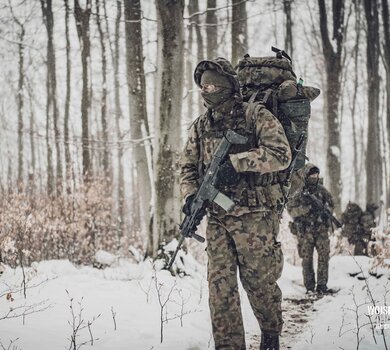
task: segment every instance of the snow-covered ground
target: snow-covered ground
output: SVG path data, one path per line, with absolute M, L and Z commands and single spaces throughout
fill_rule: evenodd
M 137 350 L 166 349 L 174 350 L 189 349 L 194 350 L 213 349 L 213 345 L 207 300 L 206 268 L 188 257 L 186 263 L 189 268 L 190 276 L 174 278 L 169 272 L 154 270 L 150 262 L 136 264 L 121 260 L 112 267 L 100 270 L 89 267 L 76 267 L 67 261 L 47 261 L 35 264 L 25 271 L 27 281 L 26 300 L 23 291 L 21 269 L 6 268 L 0 279 L 0 339 L 6 350 L 12 340 L 15 350 L 75 349 L 71 344 L 73 330 L 81 321 L 81 327 L 76 333 L 76 346 L 86 342 L 82 348 L 90 348 L 92 335 L 94 349 L 133 349 Z M 282 337 L 282 349 L 302 350 L 307 349 L 385 349 L 383 334 L 390 347 L 390 329 L 373 332 L 367 316 L 372 303 L 367 292 L 371 292 L 377 306 L 385 306 L 389 302 L 390 274 L 388 270 L 378 271 L 385 274 L 379 278 L 368 275 L 370 259 L 362 257 L 336 256 L 331 259 L 329 288 L 341 288 L 337 295 L 311 299 L 306 296 L 302 284 L 301 269 L 286 262 L 280 284 L 285 300 L 283 304 L 285 325 Z M 245 296 L 243 300 L 243 313 L 247 335 L 248 348 L 258 349 L 259 329 Z M 390 327 L 390 315 L 382 315 L 385 327 Z M 19 315 L 24 311 L 31 314 L 14 318 L 9 317 Z M 363 277 L 358 264 L 368 278 L 364 280 L 357 277 Z M 6 319 L 2 319 L 8 312 L 13 309 Z M 360 273 L 352 278 L 350 273 Z M 378 323 L 373 316 L 372 324 Z M 356 347 L 358 336 L 360 345 Z

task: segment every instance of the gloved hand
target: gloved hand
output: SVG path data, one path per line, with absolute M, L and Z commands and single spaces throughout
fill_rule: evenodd
M 184 205 L 183 206 L 182 210 L 184 214 L 189 215 L 191 214 L 191 207 L 193 202 L 195 198 L 195 194 L 192 194 L 186 198 L 186 201 Z M 199 210 L 195 217 L 194 221 L 194 225 L 192 233 L 194 233 L 195 232 L 197 227 L 200 223 L 207 212 L 205 208 L 203 208 Z
M 190 215 L 191 210 L 191 206 L 193 201 L 195 197 L 195 194 L 194 194 L 187 196 L 185 203 L 182 208 L 182 212 L 187 215 Z
M 301 193 L 300 199 L 302 204 L 306 206 L 312 206 L 312 202 L 310 198 L 309 197 L 307 192 L 304 191 L 302 192 Z
M 220 166 L 218 170 L 217 178 L 217 182 L 218 186 L 231 186 L 237 184 L 240 178 L 240 177 L 239 173 L 237 173 L 232 164 L 229 158 L 227 158 L 227 160 L 223 162 Z
M 329 217 L 324 213 L 322 213 L 321 216 L 321 221 L 324 223 L 328 223 L 329 221 Z

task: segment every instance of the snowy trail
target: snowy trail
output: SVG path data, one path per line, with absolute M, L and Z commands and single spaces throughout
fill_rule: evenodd
M 92 349 L 97 350 L 115 349 L 120 350 L 136 349 L 143 350 L 200 350 L 213 349 L 208 303 L 205 267 L 192 262 L 192 275 L 184 278 L 173 278 L 168 271 L 153 271 L 149 263 L 138 264 L 122 261 L 116 267 L 99 270 L 89 267 L 75 267 L 67 261 L 43 261 L 27 271 L 30 286 L 50 278 L 39 286 L 27 290 L 26 301 L 21 291 L 12 293 L 12 300 L 1 293 L 12 285 L 20 290 L 21 271 L 8 268 L 0 278 L 0 333 L 0 341 L 7 347 L 9 341 L 18 338 L 15 350 L 46 350 L 68 348 L 71 329 L 70 299 L 65 290 L 69 290 L 76 312 L 81 301 L 83 309 L 83 319 L 86 323 L 101 314 L 91 327 L 95 340 Z M 383 277 L 377 278 L 368 275 L 369 259 L 362 257 L 358 259 L 368 280 L 363 280 L 349 276 L 360 271 L 351 257 L 336 256 L 331 259 L 329 288 L 342 288 L 337 295 L 314 299 L 305 296 L 301 280 L 301 268 L 286 263 L 282 277 L 278 282 L 283 293 L 284 328 L 281 339 L 281 349 L 306 350 L 314 348 L 319 350 L 356 348 L 356 315 L 359 315 L 360 324 L 367 323 L 367 306 L 371 305 L 367 295 L 367 282 L 378 305 L 389 305 L 390 285 L 388 269 L 381 271 Z M 248 348 L 259 349 L 260 331 L 245 294 L 242 293 L 242 308 Z M 385 349 L 383 335 L 378 331 L 372 332 L 371 328 L 365 326 L 359 329 L 360 343 L 359 350 Z M 44 300 L 51 308 L 26 316 L 24 324 L 22 317 L 2 320 L 2 316 L 12 307 L 37 303 Z M 161 343 L 161 331 L 159 296 L 157 291 L 160 287 L 161 301 L 168 301 L 161 316 L 170 320 L 163 327 L 163 342 Z M 87 327 L 79 333 L 79 341 L 89 341 L 90 337 Z M 384 335 L 390 345 L 389 330 L 385 330 Z M 390 326 L 390 318 L 383 321 Z M 112 311 L 116 313 L 114 323 Z
M 307 297 L 301 295 L 293 297 L 294 296 L 283 298 L 282 307 L 284 323 L 283 331 L 280 340 L 281 349 L 292 349 L 291 344 L 294 344 L 295 340 L 300 333 L 307 326 L 310 319 L 314 317 L 316 310 L 316 301 L 318 301 L 318 297 Z M 251 336 L 249 347 L 250 350 L 258 350 L 260 345 L 260 337 L 258 334 Z

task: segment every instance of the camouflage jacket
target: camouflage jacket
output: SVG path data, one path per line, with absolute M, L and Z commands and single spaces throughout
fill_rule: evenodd
M 202 179 L 202 174 L 210 162 L 217 146 L 221 140 L 223 132 L 229 129 L 235 130 L 239 134 L 246 135 L 251 140 L 245 145 L 232 145 L 229 156 L 234 168 L 240 175 L 240 179 L 236 185 L 219 189 L 234 200 L 236 205 L 228 215 L 238 216 L 252 211 L 273 210 L 283 198 L 275 172 L 286 169 L 291 161 L 291 154 L 290 147 L 282 126 L 279 122 L 265 106 L 258 103 L 249 107 L 248 103 L 243 103 L 240 108 L 233 108 L 233 113 L 207 113 L 196 120 L 190 128 L 189 135 L 180 159 L 180 182 L 181 192 L 183 199 L 196 192 Z M 224 215 L 223 211 L 213 204 L 209 209 L 219 215 Z M 248 133 L 247 125 L 249 117 L 254 125 Z
M 292 196 L 287 204 L 287 209 L 294 221 L 298 226 L 303 225 L 307 227 L 321 225 L 326 228 L 330 228 L 331 224 L 330 220 L 325 218 L 325 217 L 317 207 L 311 203 L 309 198 L 303 194 L 307 187 L 303 187 Z M 331 211 L 334 209 L 334 204 L 332 196 L 330 193 L 322 184 L 318 183 L 315 187 L 310 188 L 309 192 L 322 202 L 321 203 Z M 299 171 L 304 179 L 306 174 L 314 165 L 309 163 L 299 170 Z
M 354 243 L 360 240 L 364 239 L 368 240 L 372 237 L 371 230 L 375 225 L 375 215 L 368 211 L 363 212 L 361 208 L 355 203 L 349 202 L 346 209 L 342 215 L 342 219 L 344 226 L 342 232 L 343 236 L 347 237 L 350 243 Z

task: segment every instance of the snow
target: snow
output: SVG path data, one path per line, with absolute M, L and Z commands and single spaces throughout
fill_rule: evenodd
M 0 278 L 0 339 L 4 347 L 17 338 L 14 344 L 20 349 L 36 350 L 69 348 L 72 329 L 71 302 L 76 317 L 82 307 L 81 318 L 84 327 L 76 339 L 78 343 L 88 342 L 85 347 L 90 346 L 90 335 L 87 324 L 95 318 L 90 326 L 94 349 L 171 349 L 189 349 L 194 350 L 213 349 L 213 344 L 208 306 L 206 268 L 189 256 L 179 253 L 178 260 L 189 266 L 190 276 L 174 277 L 167 271 L 155 269 L 150 261 L 135 264 L 119 258 L 112 267 L 101 270 L 86 266 L 78 267 L 65 260 L 43 261 L 25 269 L 27 282 L 26 301 L 21 287 L 22 273 L 20 268 L 12 269 L 7 266 Z M 378 307 L 386 306 L 390 275 L 388 270 L 377 270 L 384 276 L 376 278 L 367 274 L 372 260 L 365 257 L 333 256 L 330 262 L 330 279 L 328 287 L 341 289 L 336 295 L 315 299 L 312 310 L 296 303 L 295 308 L 285 302 L 283 306 L 285 322 L 281 342 L 296 350 L 315 349 L 355 349 L 357 340 L 356 334 L 356 318 L 354 298 L 357 304 L 360 324 L 365 324 L 372 304 L 368 298 L 367 283 Z M 284 271 L 279 283 L 285 299 L 307 300 L 302 282 L 301 268 L 285 262 Z M 242 295 L 243 313 L 248 349 L 258 349 L 259 329 L 246 297 Z M 384 349 L 383 339 L 379 330 L 375 332 L 376 344 L 369 326 L 364 326 L 359 333 L 361 340 L 359 350 Z M 43 309 L 24 317 L 1 319 L 10 307 L 14 308 L 13 315 L 18 311 L 17 306 L 36 305 L 36 310 Z M 307 314 L 307 323 L 298 319 L 299 332 L 290 332 L 295 318 L 300 313 Z M 160 342 L 161 310 L 163 318 L 169 320 L 163 324 L 163 343 Z M 384 325 L 390 325 L 389 315 L 381 315 Z M 5 297 L 9 290 L 15 290 L 12 294 L 13 301 Z M 389 330 L 383 332 L 390 344 Z M 362 275 L 359 264 L 367 280 L 357 279 Z M 359 273 L 354 278 L 349 275 Z
M 102 250 L 98 250 L 95 254 L 95 258 L 96 262 L 101 263 L 99 264 L 111 266 L 115 261 L 116 259 L 115 255 L 112 254 L 108 252 Z

